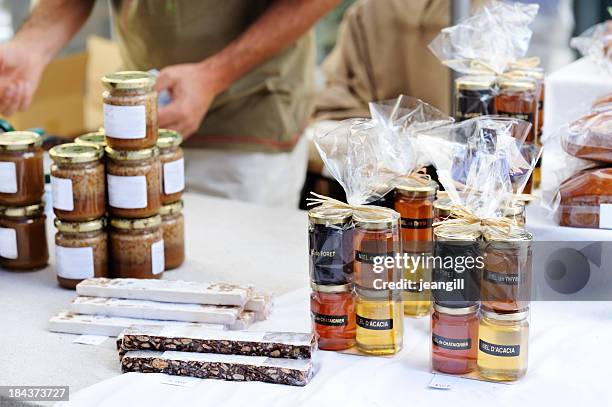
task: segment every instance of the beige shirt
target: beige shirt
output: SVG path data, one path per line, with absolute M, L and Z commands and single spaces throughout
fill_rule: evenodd
M 258 151 L 290 151 L 294 146 L 312 111 L 314 95 L 314 74 L 315 58 L 313 33 L 309 33 L 283 52 L 255 69 L 240 79 L 215 99 L 195 136 L 190 138 L 187 145 L 213 148 Z M 243 33 L 269 7 L 270 0 L 112 0 L 115 31 L 125 68 L 139 70 L 160 69 L 173 64 L 198 62 L 218 52 Z

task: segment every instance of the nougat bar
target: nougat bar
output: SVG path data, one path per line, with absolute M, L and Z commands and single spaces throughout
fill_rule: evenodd
M 195 326 L 212 330 L 223 330 L 228 328 L 224 325 L 220 324 L 199 324 L 187 322 L 177 321 L 149 320 L 151 319 L 116 317 L 100 315 L 75 314 L 69 311 L 62 311 L 49 319 L 49 330 L 53 332 L 75 334 L 83 334 L 109 336 L 117 336 L 127 328 L 133 325 L 184 326 L 182 325 Z M 239 319 L 233 324 L 238 324 Z
M 283 358 L 306 359 L 311 358 L 316 345 L 313 333 L 271 332 L 243 331 L 226 331 L 210 330 L 202 327 L 176 326 L 131 326 L 124 331 L 122 349 L 127 350 L 145 350 L 176 351 L 272 357 Z
M 212 305 L 160 302 L 144 300 L 96 297 L 83 297 L 79 296 L 70 303 L 70 310 L 75 313 L 84 314 L 93 314 L 120 317 L 165 320 L 169 320 L 230 325 L 235 323 L 242 310 L 240 307 Z
M 163 373 L 181 376 L 188 376 L 207 379 L 219 379 L 231 381 L 257 381 L 297 386 L 305 386 L 311 379 L 313 372 L 313 366 L 310 359 L 292 359 L 270 358 L 262 356 L 250 356 L 211 354 L 169 351 L 162 352 L 154 351 L 130 351 L 121 359 L 122 372 Z
M 190 281 L 150 279 L 119 278 L 115 279 L 103 278 L 90 278 L 79 283 L 76 288 L 77 294 L 82 296 L 132 299 L 179 303 L 185 303 L 219 305 L 229 305 L 244 307 L 253 292 L 252 287 L 225 283 L 207 283 Z

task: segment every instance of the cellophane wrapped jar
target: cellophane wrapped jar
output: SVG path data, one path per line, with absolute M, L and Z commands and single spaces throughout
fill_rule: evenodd
M 107 75 L 102 78 L 102 84 L 107 90 L 103 93 L 104 111 L 104 129 L 108 146 L 120 150 L 137 150 L 155 147 L 157 140 L 158 131 L 157 116 L 157 94 L 154 90 L 155 78 L 147 72 L 133 71 L 122 71 Z
M 495 99 L 497 92 L 496 82 L 494 76 L 480 75 L 468 75 L 459 77 L 455 81 L 455 90 L 456 94 L 455 111 L 454 116 L 457 121 L 461 121 L 484 115 L 492 115 L 496 114 L 496 106 Z
M 103 152 L 102 148 L 92 145 L 80 145 L 73 143 L 67 143 L 52 148 L 49 153 L 54 163 L 51 168 L 51 181 L 54 213 L 60 219 L 71 222 L 82 222 L 100 218 L 106 214 L 106 190 L 105 167 L 102 161 Z
M 5 132 L 0 139 L 0 205 L 15 206 L 25 206 L 37 204 L 42 199 L 44 192 L 44 183 L 42 141 L 41 137 L 36 133 L 24 131 Z

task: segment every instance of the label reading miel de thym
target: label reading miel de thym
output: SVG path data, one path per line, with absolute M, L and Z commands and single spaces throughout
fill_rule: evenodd
M 483 279 L 488 282 L 495 284 L 506 285 L 518 285 L 520 282 L 519 274 L 501 273 L 491 271 L 487 270 L 483 270 Z
M 400 223 L 402 228 L 409 229 L 427 229 L 432 227 L 433 222 L 432 218 L 417 219 L 411 218 L 406 218 L 402 217 Z

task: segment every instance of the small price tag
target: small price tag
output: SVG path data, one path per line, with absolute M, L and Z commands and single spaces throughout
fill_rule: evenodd
M 162 384 L 175 386 L 180 387 L 193 387 L 201 381 L 201 379 L 189 377 L 175 376 L 168 375 L 164 375 L 160 382 Z
M 93 335 L 81 335 L 79 336 L 73 340 L 73 343 L 83 344 L 88 345 L 92 345 L 96 346 L 101 344 L 109 338 L 107 336 Z
M 443 390 L 451 390 L 453 386 L 458 379 L 457 377 L 450 376 L 444 375 L 440 375 L 434 374 L 429 384 L 430 389 L 431 388 Z

